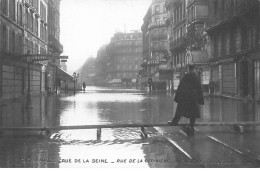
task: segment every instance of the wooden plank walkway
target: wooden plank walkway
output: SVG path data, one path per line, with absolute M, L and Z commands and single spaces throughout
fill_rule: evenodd
M 85 129 L 93 129 L 112 128 L 118 128 L 137 127 L 142 127 L 140 128 L 149 127 L 157 127 L 174 126 L 167 123 L 150 124 L 134 123 L 132 124 L 116 124 L 96 125 L 82 125 L 68 126 L 48 127 L 0 127 L 0 131 L 55 131 L 66 130 Z M 260 122 L 199 122 L 201 123 L 196 123 L 195 126 L 260 126 Z M 179 124 L 175 126 L 185 126 L 190 124 L 188 123 L 179 123 Z

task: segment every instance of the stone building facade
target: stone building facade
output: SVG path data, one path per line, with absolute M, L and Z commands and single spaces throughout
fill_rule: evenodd
M 252 0 L 248 1 L 246 0 L 218 1 L 210 0 L 210 10 L 211 25 L 207 30 L 208 35 L 210 36 L 211 44 L 210 62 L 211 74 L 211 78 L 214 88 L 214 92 L 212 93 L 218 94 L 253 99 L 259 99 L 260 95 L 260 76 L 259 78 L 260 71 L 259 67 L 260 55 L 259 46 L 260 48 L 260 17 L 259 8 L 260 2 L 257 0 Z
M 22 97 L 26 95 L 29 90 L 33 95 L 46 92 L 49 86 L 47 81 L 51 73 L 48 67 L 47 59 L 44 55 L 48 54 L 50 43 L 48 37 L 49 34 L 48 29 L 49 26 L 47 22 L 52 19 L 48 15 L 48 10 L 49 0 L 0 0 L 0 43 L 0 99 L 9 99 Z M 27 56 L 31 56 L 32 58 L 27 58 Z M 30 85 L 30 89 L 28 89 L 28 85 Z M 59 3 L 59 0 L 54 2 Z M 41 57 L 37 57 L 41 54 Z
M 135 84 L 136 82 L 136 78 L 139 73 L 139 70 L 141 70 L 142 55 L 143 47 L 142 37 L 142 33 L 138 31 L 133 31 L 135 32 L 127 33 L 115 33 L 106 49 L 108 55 L 107 66 L 108 77 L 107 77 L 111 84 L 117 84 L 121 86 L 131 86 Z
M 212 94 L 252 99 L 260 99 L 260 91 L 259 48 L 260 37 L 259 24 L 259 6 L 260 2 L 257 0 L 204 0 L 168 0 L 166 5 L 168 14 L 168 30 L 170 42 L 170 51 L 172 56 L 174 75 L 182 75 L 178 73 L 183 67 L 184 71 L 187 64 L 195 64 L 205 90 Z
M 168 53 L 168 35 L 166 22 L 167 18 L 167 14 L 165 6 L 165 0 L 153 0 L 145 15 L 143 20 L 143 24 L 141 28 L 143 33 L 143 61 L 142 65 L 143 69 L 142 72 L 142 76 L 143 86 L 147 86 L 148 79 L 152 79 L 153 89 L 156 90 L 165 90 L 170 87 L 170 80 L 172 79 L 167 77 L 167 73 L 170 69 L 170 66 L 164 58 Z

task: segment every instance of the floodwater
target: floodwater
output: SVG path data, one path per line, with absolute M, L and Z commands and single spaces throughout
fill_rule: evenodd
M 154 167 L 158 168 L 173 167 L 260 167 L 258 161 L 237 153 L 231 148 L 226 147 L 210 140 L 207 136 L 216 137 L 220 140 L 232 144 L 232 147 L 241 148 L 245 150 L 251 150 L 255 157 L 260 159 L 260 148 L 257 144 L 257 142 L 246 145 L 250 138 L 260 139 L 258 129 L 251 129 L 247 136 L 234 133 L 228 128 L 221 128 L 203 127 L 197 128 L 199 132 L 194 138 L 190 139 L 180 134 L 179 128 L 173 127 L 167 127 L 163 128 L 149 128 L 147 131 L 149 136 L 146 140 L 140 136 L 140 128 L 128 128 L 102 129 L 101 138 L 97 139 L 97 129 L 81 130 L 65 130 L 52 132 L 48 135 L 42 135 L 43 133 L 35 131 L 28 132 L 22 131 L 0 131 L 0 167 L 114 167 L 122 167 L 145 168 Z M 113 89 L 107 88 L 87 87 L 86 91 L 77 92 L 75 96 L 72 94 L 64 94 L 33 97 L 33 109 L 25 109 L 25 101 L 21 100 L 15 100 L 0 107 L 0 127 L 46 127 L 105 124 L 144 123 L 165 123 L 172 118 L 176 109 L 176 104 L 173 100 L 173 95 L 165 92 L 154 92 L 150 94 L 146 92 L 132 89 Z M 240 121 L 260 121 L 260 109 L 259 104 L 225 98 L 215 97 L 205 97 L 205 105 L 201 107 L 201 117 L 197 122 Z M 173 141 L 181 147 L 177 146 L 170 142 Z M 231 141 L 228 137 L 232 137 L 235 141 Z M 187 121 L 184 117 L 181 122 Z M 188 153 L 186 156 L 182 149 Z

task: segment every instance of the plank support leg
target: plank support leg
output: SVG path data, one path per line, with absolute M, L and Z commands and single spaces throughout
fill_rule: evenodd
M 141 136 L 145 138 L 149 137 L 148 136 L 146 131 L 144 127 L 141 127 Z
M 51 131 L 47 129 L 44 129 L 41 133 L 42 136 L 46 136 L 50 135 Z
M 245 129 L 244 130 L 244 126 L 240 125 L 233 125 L 234 132 L 235 131 L 239 133 L 244 133 Z
M 98 128 L 97 131 L 97 140 L 100 140 L 101 138 L 101 128 Z
M 180 128 L 180 132 L 185 136 L 193 136 L 194 134 L 194 129 L 193 129 L 189 126 L 184 125 L 186 126 L 181 126 Z

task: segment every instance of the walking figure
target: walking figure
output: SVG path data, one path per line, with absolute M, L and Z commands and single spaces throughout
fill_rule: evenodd
M 148 83 L 149 91 L 151 94 L 152 88 L 152 78 L 148 78 Z
M 200 118 L 199 104 L 202 105 L 204 104 L 204 100 L 203 96 L 201 83 L 199 79 L 196 75 L 194 65 L 189 65 L 188 68 L 188 74 L 187 72 L 183 78 L 182 78 L 178 87 L 176 93 L 174 100 L 174 101 L 178 103 L 174 118 L 173 117 L 172 121 L 168 121 L 169 124 L 174 125 L 178 125 L 179 119 L 183 116 L 190 119 L 190 133 L 194 134 L 194 127 L 196 118 Z
M 84 81 L 83 84 L 83 91 L 85 91 L 86 85 Z

